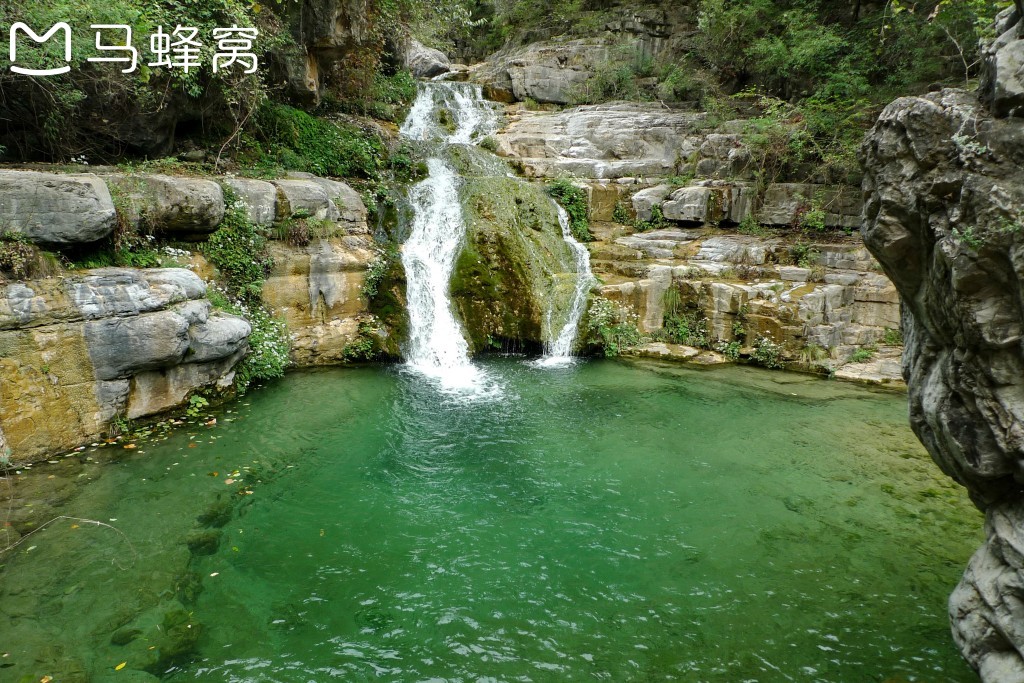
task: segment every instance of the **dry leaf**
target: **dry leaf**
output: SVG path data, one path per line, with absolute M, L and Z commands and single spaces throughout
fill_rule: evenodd
M 121 670 L 126 667 L 127 662 L 123 661 L 115 667 L 116 672 L 117 671 Z

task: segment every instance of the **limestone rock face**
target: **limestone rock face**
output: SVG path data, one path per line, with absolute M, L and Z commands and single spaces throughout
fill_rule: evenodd
M 68 277 L 7 284 L 0 292 L 0 428 L 16 462 L 30 461 L 100 436 L 111 418 L 120 415 L 135 418 L 164 411 L 181 403 L 191 391 L 204 386 L 230 383 L 233 366 L 246 354 L 250 323 L 233 315 L 212 312 L 203 281 L 185 268 L 144 270 L 108 268 Z
M 272 181 L 277 189 L 277 219 L 282 220 L 299 216 L 307 216 L 319 220 L 339 223 L 344 231 L 350 234 L 366 233 L 367 209 L 358 194 L 349 186 L 342 182 L 316 177 L 311 175 L 293 173 L 290 178 Z
M 228 188 L 244 203 L 249 220 L 255 225 L 262 227 L 267 227 L 273 224 L 277 216 L 277 189 L 272 183 L 259 180 L 237 178 L 225 179 L 223 184 Z
M 271 73 L 277 82 L 284 82 L 286 95 L 300 104 L 310 106 L 317 105 L 325 91 L 330 90 L 339 74 L 344 68 L 345 60 L 357 55 L 365 59 L 367 55 L 377 56 L 380 51 L 380 42 L 374 31 L 374 25 L 380 11 L 372 0 L 302 0 L 281 6 L 282 21 L 286 24 L 293 39 L 293 43 L 275 51 L 270 58 Z
M 705 139 L 699 134 L 707 114 L 666 110 L 658 104 L 609 104 L 577 107 L 556 113 L 521 111 L 511 118 L 507 127 L 496 136 L 501 154 L 514 160 L 529 177 L 556 177 L 563 174 L 600 179 L 639 176 L 665 176 L 684 172 L 686 160 L 698 150 Z
M 405 65 L 416 78 L 431 78 L 449 72 L 451 68 L 451 63 L 448 57 L 439 50 L 425 46 L 417 40 L 411 39 L 406 48 L 404 56 Z
M 301 367 L 333 364 L 345 361 L 345 348 L 356 339 L 360 322 L 368 317 L 367 304 L 361 293 L 367 266 L 373 259 L 372 240 L 365 236 L 347 236 L 338 238 L 313 240 L 305 247 L 292 247 L 276 242 L 270 242 L 270 252 L 275 265 L 263 288 L 263 298 L 272 310 L 286 320 L 291 337 L 293 362 Z
M 91 174 L 53 174 L 30 171 L 0 170 L 0 228 L 22 233 L 37 244 L 60 247 L 93 242 L 111 234 L 116 224 L 116 213 L 108 188 L 98 176 Z
M 949 603 L 954 636 L 966 658 L 987 683 L 1024 681 L 1024 619 L 1019 608 L 1024 595 L 1024 559 L 1020 534 L 1024 524 L 1020 460 L 1024 457 L 1024 313 L 1020 300 L 1024 268 L 1024 119 L 996 118 L 968 93 L 948 89 L 939 93 L 897 100 L 886 108 L 863 145 L 866 203 L 862 230 L 866 244 L 895 283 L 904 301 L 903 333 L 907 343 L 902 369 L 910 387 L 911 426 L 944 472 L 967 487 L 975 503 L 986 512 L 988 541 L 975 555 Z
M 222 187 L 212 180 L 178 177 L 156 174 L 137 175 L 108 177 L 108 183 L 124 198 L 128 221 L 144 232 L 165 234 L 186 239 L 209 234 L 215 231 L 224 218 L 225 208 Z
M 996 23 L 997 38 L 983 50 L 982 95 L 996 116 L 1011 116 L 1024 117 L 1024 17 L 1020 17 L 1019 5 L 1007 9 L 998 16 Z

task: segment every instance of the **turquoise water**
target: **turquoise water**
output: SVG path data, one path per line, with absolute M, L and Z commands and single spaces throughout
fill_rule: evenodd
M 0 558 L 0 680 L 153 681 L 142 669 L 170 681 L 884 681 L 976 681 L 951 643 L 944 602 L 981 537 L 981 520 L 961 492 L 938 472 L 906 426 L 905 396 L 794 375 L 741 368 L 697 370 L 647 363 L 594 362 L 545 371 L 511 359 L 485 363 L 502 395 L 470 402 L 441 394 L 396 367 L 296 373 L 219 413 L 217 426 L 185 425 L 165 440 L 129 451 L 110 445 L 14 479 L 15 516 L 35 490 L 52 504 L 36 513 L 36 525 L 56 514 L 99 520 L 110 527 L 62 518 Z

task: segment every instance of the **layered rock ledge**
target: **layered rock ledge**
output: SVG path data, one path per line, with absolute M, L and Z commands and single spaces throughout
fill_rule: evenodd
M 987 541 L 974 555 L 949 604 L 954 638 L 964 655 L 986 683 L 1024 682 L 1024 469 L 1024 192 L 1024 119 L 1005 116 L 1019 113 L 1020 71 L 1009 57 L 1024 49 L 1024 23 L 1012 9 L 1000 16 L 1000 38 L 989 52 L 988 77 L 981 102 L 972 94 L 953 90 L 897 100 L 886 108 L 863 145 L 866 202 L 863 229 L 864 240 L 899 289 L 904 303 L 903 331 L 906 342 L 902 371 L 909 384 L 911 426 L 944 472 L 966 487 L 986 518 Z
M 217 391 L 231 387 L 235 366 L 247 353 L 251 324 L 242 318 L 215 310 L 207 296 L 207 281 L 216 279 L 216 270 L 205 261 L 198 246 L 220 228 L 231 200 L 241 201 L 250 220 L 270 238 L 269 251 L 274 263 L 264 283 L 263 298 L 271 313 L 288 324 L 291 360 L 297 367 L 344 362 L 348 345 L 358 338 L 360 323 L 369 317 L 362 289 L 367 268 L 376 255 L 367 222 L 367 211 L 359 195 L 345 183 L 298 172 L 272 181 L 225 177 L 189 177 L 104 171 L 70 174 L 10 169 L 0 170 L 0 225 L 47 250 L 88 249 L 111 235 L 120 220 L 138 234 L 196 243 L 190 250 L 171 249 L 181 268 L 60 270 L 56 276 L 9 282 L 0 280 L 0 456 L 18 464 L 36 461 L 103 436 L 113 421 L 151 416 L 176 408 L 198 390 Z M 313 225 L 299 247 L 289 231 L 307 219 Z

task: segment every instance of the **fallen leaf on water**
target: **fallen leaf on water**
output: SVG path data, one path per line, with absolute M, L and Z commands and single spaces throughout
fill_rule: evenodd
M 79 526 L 78 524 L 72 524 L 70 528 L 72 529 L 76 529 L 80 527 Z
M 227 478 L 229 479 L 225 479 L 224 483 L 227 485 L 229 485 L 235 483 L 236 480 L 231 478 Z
M 40 683 L 50 683 L 53 679 L 50 675 L 45 675 L 40 679 Z
M 209 473 L 209 476 L 213 477 L 217 477 L 219 476 L 219 472 L 215 471 Z
M 134 444 L 130 443 L 124 445 L 124 449 L 134 449 L 138 447 Z
M 215 577 L 219 575 L 219 572 L 214 572 L 210 574 L 211 577 Z
M 127 662 L 125 661 L 123 662 L 122 662 L 116 666 L 115 665 L 115 670 L 118 671 L 126 667 Z
M 320 537 L 324 537 L 325 535 L 325 531 L 324 529 L 320 529 L 319 533 Z
M 218 419 L 214 418 L 205 423 L 205 426 L 209 426 L 208 427 L 216 425 Z
M 190 443 L 189 443 L 188 447 L 191 448 L 196 448 L 197 446 L 198 445 L 194 442 Z

